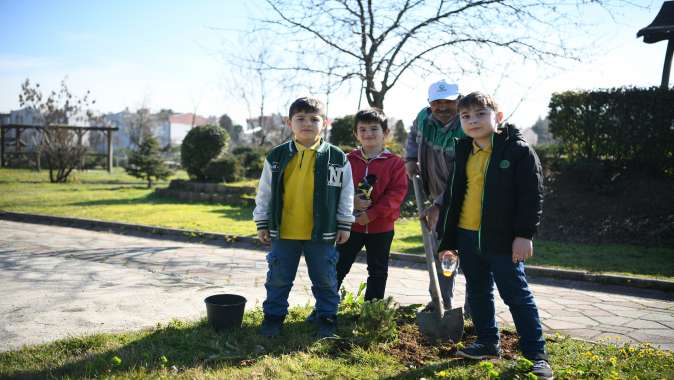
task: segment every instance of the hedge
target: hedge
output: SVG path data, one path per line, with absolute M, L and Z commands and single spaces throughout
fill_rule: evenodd
M 599 162 L 623 170 L 637 170 L 645 173 L 670 176 L 674 175 L 674 89 L 654 88 L 619 88 L 589 91 L 570 91 L 553 94 L 549 106 L 550 132 L 561 141 L 562 152 L 572 162 Z

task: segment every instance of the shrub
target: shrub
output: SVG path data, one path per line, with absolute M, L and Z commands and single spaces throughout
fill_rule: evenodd
M 181 160 L 182 166 L 187 172 L 190 178 L 199 181 L 203 181 L 206 179 L 204 171 L 209 162 L 220 156 L 226 147 L 229 140 L 229 136 L 224 128 L 213 125 L 206 125 L 191 129 L 183 140 L 181 147 Z
M 232 155 L 227 154 L 208 163 L 204 170 L 204 179 L 209 182 L 234 182 L 242 179 L 244 170 L 238 158 Z
M 137 150 L 132 152 L 128 160 L 128 165 L 124 168 L 129 175 L 146 180 L 149 189 L 154 181 L 167 178 L 173 174 L 172 170 L 167 167 L 161 156 L 161 151 L 157 139 L 150 135 L 145 137 L 143 141 L 140 145 Z
M 356 322 L 356 326 L 353 332 L 355 343 L 364 346 L 369 346 L 373 344 L 389 342 L 396 340 L 398 335 L 397 333 L 396 310 L 397 306 L 392 297 L 388 297 L 384 299 L 378 299 L 366 301 L 362 304 L 360 316 Z
M 330 139 L 329 139 L 332 144 L 340 146 L 344 145 L 349 146 L 357 146 L 358 143 L 353 134 L 353 126 L 355 119 L 355 115 L 348 115 L 341 118 L 337 118 L 332 122 L 331 126 L 330 135 Z
M 674 106 L 674 89 L 646 88 L 622 88 L 581 92 L 568 92 L 553 94 L 549 106 L 550 132 L 560 140 L 563 151 L 568 156 L 572 163 L 585 160 L 605 164 L 624 171 L 638 171 L 658 175 L 674 176 Z
M 255 148 L 247 146 L 240 146 L 232 149 L 232 154 L 238 157 L 243 166 L 244 172 L 244 176 L 247 178 L 259 178 L 262 172 L 264 165 L 264 161 L 266 157 L 266 150 L 262 148 Z

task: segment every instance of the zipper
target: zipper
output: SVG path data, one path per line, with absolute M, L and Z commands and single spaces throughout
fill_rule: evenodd
M 491 147 L 492 151 L 487 162 L 484 172 L 484 177 L 483 188 L 481 198 L 481 215 L 480 226 L 478 229 L 478 249 L 481 255 L 481 233 L 484 217 L 484 196 L 486 188 L 487 182 L 487 175 L 490 164 L 494 151 L 494 134 L 492 134 L 491 139 Z
M 366 178 L 369 172 L 369 164 L 373 161 L 380 158 L 381 154 L 387 149 L 382 150 L 378 155 L 371 159 L 367 159 L 367 158 L 361 146 L 361 152 L 363 159 L 365 162 L 365 173 L 363 179 Z M 365 234 L 368 234 L 369 227 L 369 223 L 365 225 Z

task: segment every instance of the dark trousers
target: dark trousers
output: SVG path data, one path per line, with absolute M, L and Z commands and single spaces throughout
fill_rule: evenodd
M 495 283 L 499 293 L 504 302 L 509 308 L 519 336 L 520 349 L 525 357 L 531 360 L 547 359 L 541 324 L 533 295 L 528 286 L 522 261 L 514 264 L 510 255 L 493 255 L 488 252 L 478 255 L 478 235 L 476 231 L 457 229 L 457 243 L 460 259 L 460 265 L 466 279 L 467 298 L 470 305 L 473 321 L 479 342 L 485 344 L 497 344 L 499 340 L 498 329 L 496 321 L 493 288 Z
M 361 233 L 352 231 L 349 239 L 346 243 L 337 246 L 339 253 L 339 259 L 337 265 L 337 278 L 338 284 L 337 288 L 339 289 L 343 280 L 350 270 L 352 265 L 361 249 L 365 246 L 366 252 L 368 276 L 366 292 L 364 298 L 365 300 L 380 299 L 384 298 L 386 284 L 388 273 L 388 267 L 390 248 L 395 231 L 371 234 Z

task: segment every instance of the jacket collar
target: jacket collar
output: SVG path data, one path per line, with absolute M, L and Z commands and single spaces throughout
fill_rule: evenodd
M 362 147 L 358 147 L 358 148 L 354 150 L 349 154 L 365 162 L 369 161 L 368 160 L 365 156 L 362 150 Z M 383 148 L 385 149 L 381 152 L 375 157 L 370 160 L 382 159 L 386 159 L 392 156 L 393 154 L 387 148 Z
M 318 152 L 322 152 L 326 150 L 328 145 L 323 138 L 320 138 L 318 142 L 313 146 L 311 148 L 301 147 L 305 149 L 310 149 L 314 150 Z M 294 138 L 292 138 L 287 142 L 289 151 L 294 154 L 295 153 L 299 151 L 298 147 L 296 145 Z

